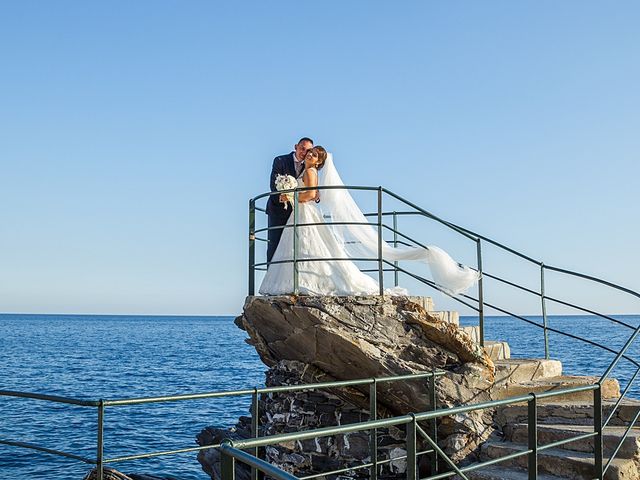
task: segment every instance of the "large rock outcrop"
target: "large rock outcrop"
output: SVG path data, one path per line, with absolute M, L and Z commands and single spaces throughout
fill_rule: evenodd
M 485 351 L 456 325 L 442 320 L 408 297 L 344 297 L 280 296 L 276 297 L 247 297 L 243 313 L 235 323 L 249 334 L 248 342 L 254 346 L 263 362 L 270 367 L 267 377 L 267 386 L 399 375 L 438 370 L 447 372 L 437 380 L 437 407 L 448 407 L 464 403 L 487 401 L 495 373 L 495 367 Z M 368 385 L 359 390 L 355 388 L 263 395 L 260 401 L 260 436 L 360 421 L 369 419 Z M 299 475 L 321 472 L 369 461 L 368 438 L 365 432 L 266 448 L 264 454 L 270 462 Z M 444 418 L 439 423 L 439 443 L 455 461 L 464 461 L 473 458 L 479 446 L 492 431 L 492 412 L 484 411 Z M 426 380 L 378 383 L 377 395 L 379 415 L 398 415 L 431 409 Z M 403 429 L 388 429 L 380 432 L 379 443 L 380 458 L 394 458 L 404 454 L 405 439 Z M 243 418 L 232 432 L 208 427 L 197 438 L 201 445 L 216 443 L 224 438 L 249 436 L 249 418 Z M 215 478 L 219 478 L 218 458 L 215 449 L 200 452 L 199 459 L 205 471 Z M 399 460 L 385 466 L 380 476 L 391 478 L 403 474 L 407 464 Z M 355 477 L 366 475 L 366 470 L 348 476 Z

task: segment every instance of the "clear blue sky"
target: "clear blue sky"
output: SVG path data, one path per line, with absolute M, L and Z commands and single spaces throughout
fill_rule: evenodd
M 299 136 L 308 134 L 332 151 L 347 183 L 385 186 L 448 219 L 495 238 L 548 263 L 599 275 L 638 290 L 640 151 L 640 5 L 636 2 L 558 1 L 272 2 L 173 1 L 41 2 L 3 2 L 0 8 L 0 312 L 199 314 L 239 313 L 246 291 L 247 198 L 265 190 L 273 156 L 289 152 Z M 640 312 L 640 305 L 608 303 L 610 311 Z

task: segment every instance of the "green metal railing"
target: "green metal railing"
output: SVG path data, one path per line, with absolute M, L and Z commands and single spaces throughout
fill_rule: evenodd
M 96 467 L 98 480 L 103 480 L 105 465 L 129 461 L 198 451 L 221 447 L 223 443 L 211 445 L 142 453 L 124 456 L 104 458 L 104 430 L 106 409 L 115 407 L 195 400 L 215 399 L 242 396 L 251 396 L 252 420 L 251 431 L 252 437 L 259 438 L 260 423 L 259 398 L 263 394 L 296 392 L 306 390 L 320 390 L 368 386 L 369 398 L 370 419 L 377 420 L 377 392 L 379 384 L 423 380 L 427 380 L 426 390 L 433 410 L 436 406 L 436 378 L 446 373 L 443 370 L 421 373 L 360 379 L 246 389 L 166 396 L 114 399 L 87 400 L 58 396 L 7 390 L 0 390 L 0 397 L 22 398 L 83 407 L 95 408 L 97 412 L 97 435 L 95 444 L 96 456 L 92 458 L 27 442 L 3 438 L 0 438 L 0 444 L 33 450 L 75 460 Z M 258 458 L 257 446 L 253 453 L 257 467 L 253 471 L 253 478 L 256 479 L 258 470 L 264 471 L 264 462 Z M 377 443 L 372 441 L 370 445 L 372 458 L 377 458 Z M 433 435 L 437 435 L 437 425 L 433 423 Z
M 537 455 L 547 449 L 587 438 L 594 438 L 594 478 L 602 479 L 629 433 L 640 417 L 640 407 L 630 421 L 621 439 L 606 463 L 603 457 L 603 428 L 610 423 L 640 373 L 640 363 L 628 353 L 637 340 L 640 327 L 548 294 L 545 287 L 545 272 L 551 272 L 588 281 L 640 299 L 640 293 L 598 278 L 545 264 L 486 237 L 442 219 L 382 187 L 315 187 L 320 190 L 335 188 L 375 192 L 377 197 L 377 211 L 366 216 L 375 218 L 376 223 L 370 223 L 378 232 L 378 255 L 374 258 L 348 259 L 298 259 L 297 254 L 297 234 L 295 234 L 293 260 L 256 264 L 256 241 L 268 241 L 256 235 L 270 229 L 256 229 L 256 211 L 265 212 L 255 202 L 281 192 L 266 193 L 249 200 L 249 295 L 255 294 L 255 273 L 275 263 L 294 262 L 294 292 L 298 290 L 298 264 L 302 261 L 360 261 L 375 262 L 377 267 L 369 271 L 378 272 L 380 295 L 384 295 L 384 272 L 393 272 L 396 286 L 401 274 L 441 292 L 478 313 L 480 342 L 484 346 L 484 317 L 487 308 L 542 329 L 545 358 L 550 356 L 549 333 L 559 334 L 613 354 L 614 358 L 595 384 L 515 397 L 497 401 L 440 409 L 436 408 L 436 378 L 445 372 L 427 372 L 422 374 L 309 384 L 168 396 L 106 400 L 88 400 L 5 390 L 0 390 L 0 396 L 31 399 L 97 409 L 96 457 L 92 458 L 13 439 L 0 439 L 1 444 L 44 452 L 96 466 L 99 480 L 103 479 L 103 468 L 106 464 L 219 448 L 223 459 L 223 473 L 225 480 L 233 478 L 236 461 L 252 467 L 252 478 L 257 480 L 259 472 L 280 480 L 293 480 L 293 476 L 274 467 L 258 457 L 258 448 L 290 440 L 299 440 L 359 431 L 369 431 L 371 456 L 369 462 L 339 470 L 306 476 L 307 479 L 364 468 L 369 469 L 371 479 L 376 480 L 379 465 L 406 458 L 408 466 L 407 479 L 417 480 L 416 458 L 429 454 L 432 475 L 428 479 L 435 480 L 456 475 L 466 479 L 466 472 L 527 455 L 530 479 L 537 479 Z M 236 442 L 227 441 L 220 444 L 143 453 L 110 458 L 104 457 L 104 429 L 106 409 L 126 405 L 140 405 L 153 403 L 222 398 L 250 394 L 252 406 L 252 439 Z M 382 251 L 385 233 L 393 235 L 393 244 L 429 248 L 398 229 L 398 220 L 408 216 L 424 218 L 444 226 L 472 242 L 475 251 L 477 272 L 481 273 L 476 297 L 467 294 L 456 296 L 449 294 L 432 281 L 383 258 Z M 259 438 L 259 395 L 305 390 L 369 385 L 370 421 L 360 423 Z M 458 467 L 438 446 L 436 420 L 445 416 L 508 405 L 526 402 L 529 434 L 527 447 L 523 451 L 481 463 Z M 594 416 L 594 431 L 545 445 L 539 445 L 537 439 L 537 400 L 593 390 Z M 550 326 L 547 317 L 547 303 L 569 307 L 632 330 L 623 347 L 617 349 Z M 429 379 L 428 390 L 433 410 L 391 418 L 377 419 L 377 387 L 381 382 L 408 381 L 415 379 Z M 483 247 L 486 243 L 539 267 L 539 290 L 530 288 L 488 272 L 483 264 Z M 543 321 L 542 325 L 485 300 L 483 279 L 490 279 L 539 298 Z M 407 455 L 391 459 L 378 460 L 377 429 L 400 425 L 407 425 Z M 603 415 L 602 386 L 622 360 L 637 367 L 604 422 Z M 399 202 L 410 210 L 385 212 L 382 208 L 385 195 Z M 272 228 L 308 228 L 319 224 L 299 224 L 295 207 L 293 225 Z M 422 439 L 430 448 L 418 452 L 418 439 Z M 298 204 L 298 193 L 309 188 L 294 189 L 294 207 Z M 437 465 L 445 465 L 451 470 L 440 473 Z M 392 228 L 383 221 L 389 218 L 393 220 Z M 426 430 L 419 422 L 430 422 Z
M 595 436 L 595 458 L 596 478 L 602 478 L 640 415 L 640 409 L 629 425 L 606 465 L 602 461 L 602 429 L 609 424 L 616 410 L 627 396 L 640 371 L 640 362 L 626 354 L 636 340 L 640 327 L 597 311 L 547 294 L 545 274 L 549 271 L 571 278 L 582 279 L 627 295 L 635 299 L 640 299 L 640 293 L 596 277 L 546 264 L 492 239 L 438 217 L 396 194 L 382 187 L 347 186 L 341 187 L 312 187 L 317 190 L 340 188 L 355 191 L 377 192 L 377 212 L 364 215 L 375 219 L 376 223 L 367 223 L 378 230 L 378 258 L 357 258 L 350 261 L 377 261 L 377 269 L 364 269 L 363 271 L 378 272 L 380 295 L 384 295 L 384 272 L 394 272 L 394 285 L 398 285 L 399 274 L 403 274 L 445 294 L 460 303 L 477 312 L 479 327 L 479 342 L 483 347 L 485 338 L 484 317 L 487 308 L 542 329 L 545 359 L 550 358 L 549 334 L 554 333 L 596 347 L 616 356 L 594 386 L 558 391 L 558 395 L 586 389 L 594 389 L 594 433 L 586 436 Z M 382 255 L 383 232 L 393 233 L 393 246 L 401 245 L 428 248 L 419 241 L 401 232 L 398 227 L 398 219 L 406 216 L 423 217 L 446 227 L 446 228 L 475 243 L 476 269 L 480 274 L 476 298 L 468 294 L 453 296 L 432 281 L 384 259 Z M 631 330 L 629 337 L 622 349 L 616 349 L 574 333 L 561 330 L 550 326 L 547 313 L 548 302 L 592 315 Z M 486 243 L 539 268 L 539 290 L 532 289 L 487 271 L 483 265 L 483 247 Z M 277 263 L 293 262 L 297 273 L 297 264 L 302 261 L 337 261 L 345 259 L 309 258 L 299 259 L 295 242 L 292 260 L 260 263 L 255 262 L 256 240 L 267 241 L 267 239 L 255 237 L 257 233 L 275 229 L 294 228 L 294 239 L 299 229 L 316 226 L 318 224 L 300 224 L 295 216 L 293 224 L 260 229 L 255 229 L 255 211 L 267 211 L 256 206 L 256 202 L 282 192 L 268 192 L 251 199 L 249 205 L 251 222 L 249 228 L 249 295 L 255 295 L 255 275 L 257 270 L 266 270 L 270 264 Z M 542 325 L 486 300 L 484 293 L 484 279 L 490 279 L 539 298 L 542 320 Z M 632 364 L 636 368 L 606 421 L 602 422 L 602 409 L 601 386 L 622 359 Z M 383 199 L 385 195 L 410 209 L 401 211 L 383 211 Z M 530 438 L 530 454 L 534 455 L 550 446 L 538 447 L 534 438 Z M 540 394 L 529 397 L 530 406 L 535 412 L 536 398 L 549 397 L 554 394 Z M 537 478 L 537 465 L 530 459 L 529 466 L 530 478 Z M 299 192 L 312 189 L 306 186 L 287 192 L 294 194 L 296 207 Z M 392 217 L 393 227 L 386 225 L 382 219 Z M 344 224 L 359 225 L 354 223 L 326 221 L 329 225 Z M 294 292 L 298 293 L 298 274 L 294 278 Z M 490 463 L 495 463 L 509 459 L 506 457 Z M 535 428 L 529 432 L 535 437 Z M 451 460 L 444 459 L 452 467 Z M 530 412 L 530 418 L 536 417 Z
M 306 479 L 354 471 L 372 467 L 373 462 L 349 466 L 339 470 L 301 477 L 293 477 L 289 474 L 270 465 L 259 462 L 252 456 L 242 451 L 289 442 L 359 432 L 371 431 L 383 428 L 406 426 L 406 436 L 407 454 L 385 460 L 387 462 L 407 460 L 406 480 L 418 480 L 417 461 L 423 452 L 418 452 L 418 437 L 425 441 L 431 449 L 425 453 L 435 452 L 451 469 L 442 473 L 432 469 L 431 475 L 421 480 L 437 480 L 457 475 L 468 480 L 466 473 L 516 458 L 527 456 L 529 480 L 536 480 L 538 475 L 537 466 L 538 454 L 546 450 L 589 438 L 601 439 L 602 430 L 594 423 L 594 431 L 542 445 L 537 444 L 537 405 L 538 400 L 588 391 L 594 391 L 594 405 L 601 405 L 601 389 L 599 384 L 594 384 L 514 397 L 498 400 L 424 412 L 339 426 L 321 428 L 302 432 L 296 432 L 238 441 L 225 440 L 221 448 L 223 480 L 235 480 L 236 461 L 253 467 L 279 480 Z M 437 444 L 437 437 L 425 431 L 417 422 L 432 421 L 444 417 L 527 402 L 528 443 L 525 449 L 502 457 L 461 467 L 455 464 Z M 606 468 L 602 469 L 602 448 L 596 448 L 594 455 L 595 471 L 595 478 L 602 479 Z

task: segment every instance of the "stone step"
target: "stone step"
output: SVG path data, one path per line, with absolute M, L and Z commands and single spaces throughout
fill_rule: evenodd
M 497 341 L 485 341 L 485 345 L 484 347 L 485 351 L 494 362 L 501 360 L 510 359 L 510 348 L 507 342 Z
M 464 326 L 459 328 L 468 335 L 474 342 L 479 343 L 480 341 L 480 331 L 479 326 Z
M 589 433 L 593 433 L 594 429 L 592 425 L 577 425 L 539 424 L 537 429 L 538 445 L 544 445 Z M 640 453 L 640 428 L 635 427 L 629 433 L 615 457 L 621 458 L 633 458 Z M 619 426 L 617 427 L 606 427 L 603 431 L 603 445 L 605 455 L 610 455 L 618 445 L 627 428 Z M 528 425 L 524 423 L 506 425 L 504 429 L 505 438 L 509 441 L 521 444 L 528 444 Z M 583 439 L 560 446 L 559 448 L 588 453 L 594 453 L 594 438 Z
M 589 401 L 556 402 L 539 403 L 537 407 L 539 423 L 556 424 L 589 425 L 593 425 L 593 402 Z M 510 423 L 527 423 L 527 405 L 522 403 L 498 407 L 496 414 L 496 422 L 502 427 Z M 640 409 L 640 400 L 624 398 L 621 402 L 609 424 L 613 426 L 628 426 L 631 421 Z M 603 422 L 608 417 L 615 405 L 615 401 L 603 400 L 602 405 L 602 412 Z M 635 424 L 640 426 L 640 420 Z
M 492 389 L 492 398 L 505 398 L 516 396 L 525 395 L 529 393 L 539 393 L 561 389 L 594 384 L 599 380 L 599 377 L 589 376 L 571 376 L 562 375 L 554 377 L 539 378 L 531 381 L 524 381 L 516 383 L 507 383 L 500 388 Z M 549 402 L 570 401 L 588 401 L 594 398 L 592 390 L 568 394 L 564 394 L 554 397 L 539 400 L 539 403 Z M 606 379 L 601 386 L 603 399 L 613 399 L 620 397 L 620 388 L 617 379 Z
M 459 326 L 459 312 L 455 311 L 429 311 L 429 315 L 438 318 L 439 320 Z
M 432 297 L 420 296 L 408 296 L 407 298 L 411 301 L 418 304 L 422 307 L 428 312 L 432 312 L 434 309 L 434 303 Z
M 549 449 L 538 452 L 538 472 L 574 479 L 594 479 L 594 461 L 593 454 L 560 449 Z M 640 478 L 636 464 L 632 459 L 615 458 L 604 476 L 605 480 L 616 480 L 621 479 L 636 480 Z M 482 446 L 482 458 L 487 459 L 496 459 L 514 453 L 523 451 L 527 449 L 526 445 L 521 445 L 510 442 L 499 442 L 489 441 Z M 504 467 L 517 467 L 526 469 L 528 460 L 525 455 L 499 463 Z
M 562 376 L 562 363 L 556 360 L 515 358 L 509 358 L 500 360 L 494 362 L 496 367 L 496 383 L 502 384 L 528 382 L 539 379 Z
M 465 472 L 465 475 L 471 480 L 529 480 L 528 472 L 525 470 L 517 468 L 508 468 L 492 465 L 473 471 Z M 565 477 L 560 477 L 539 473 L 537 477 L 540 480 L 559 480 Z

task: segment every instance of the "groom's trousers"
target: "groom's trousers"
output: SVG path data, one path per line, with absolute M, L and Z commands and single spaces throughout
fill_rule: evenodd
M 282 212 L 278 211 L 270 213 L 268 216 L 268 224 L 269 228 L 268 233 L 267 262 L 271 261 L 276 250 L 283 232 L 284 228 L 280 228 L 270 229 L 273 227 L 284 226 L 287 222 L 291 212 L 290 210 L 283 210 Z

